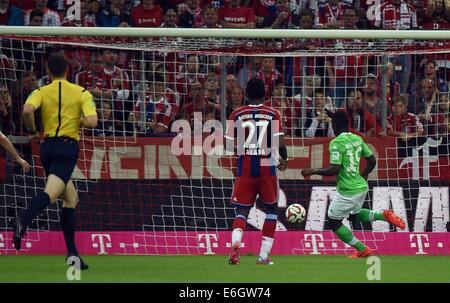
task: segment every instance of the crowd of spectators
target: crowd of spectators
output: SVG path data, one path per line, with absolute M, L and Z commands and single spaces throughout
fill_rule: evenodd
M 343 109 L 348 113 L 353 131 L 368 136 L 396 136 L 408 139 L 415 136 L 448 134 L 449 124 L 449 80 L 450 54 L 418 55 L 405 54 L 390 57 L 387 65 L 382 66 L 378 58 L 367 56 L 344 56 L 296 58 L 252 57 L 240 57 L 227 61 L 226 74 L 226 109 L 221 104 L 221 67 L 217 56 L 196 54 L 147 52 L 143 63 L 140 53 L 107 49 L 91 49 L 80 47 L 57 47 L 64 51 L 70 62 L 69 80 L 83 86 L 91 92 L 96 100 L 100 119 L 99 127 L 91 133 L 96 136 L 130 135 L 163 136 L 171 135 L 170 126 L 177 118 L 194 122 L 194 112 L 201 112 L 203 121 L 220 118 L 223 110 L 228 117 L 231 111 L 245 103 L 245 88 L 247 81 L 253 77 L 261 78 L 266 84 L 266 104 L 280 110 L 286 134 L 290 136 L 321 137 L 332 137 L 331 117 L 336 110 Z M 345 29 L 450 29 L 450 10 L 444 0 L 384 0 L 380 1 L 322 0 L 317 1 L 303 0 L 166 0 L 109 0 L 80 1 L 80 17 L 78 21 L 64 0 L 0 0 L 0 25 L 35 26 L 132 27 L 235 28 L 309 29 L 314 28 Z M 37 42 L 3 39 L 0 49 L 0 107 L 2 132 L 14 134 L 21 134 L 20 109 L 27 96 L 34 88 L 50 83 L 45 71 L 45 54 L 49 47 Z M 386 99 L 381 94 L 381 73 L 387 75 Z M 335 41 L 336 45 L 349 41 Z M 146 65 L 143 76 L 142 64 Z
M 444 0 L 381 0 L 377 1 L 347 0 L 182 0 L 80 0 L 81 20 L 75 20 L 75 11 L 68 9 L 70 5 L 65 0 L 0 0 L 0 25 L 31 25 L 31 13 L 39 11 L 43 14 L 43 26 L 91 26 L 114 27 L 121 26 L 144 27 L 154 27 L 215 28 L 219 27 L 232 28 L 305 28 L 309 23 L 311 28 L 352 28 L 363 29 L 368 28 L 401 29 L 421 28 L 428 29 L 445 29 L 450 25 L 448 19 L 449 8 Z M 305 18 L 305 9 L 312 17 Z M 352 8 L 351 12 L 345 13 L 348 7 Z M 352 19 L 357 20 L 354 25 Z

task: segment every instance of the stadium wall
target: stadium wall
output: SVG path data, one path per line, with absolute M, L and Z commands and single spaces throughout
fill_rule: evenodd
M 77 243 L 79 252 L 84 255 L 177 255 L 181 254 L 214 255 L 228 255 L 230 251 L 231 233 L 223 231 L 217 232 L 188 232 L 182 235 L 173 233 L 135 232 L 78 232 L 77 237 Z M 355 232 L 355 236 L 361 239 L 379 255 L 450 255 L 450 233 L 412 233 L 408 232 L 388 233 Z M 314 233 L 301 231 L 277 232 L 272 252 L 273 255 L 328 255 L 353 253 L 354 249 L 345 245 L 331 232 Z M 25 241 L 25 245 L 20 254 L 37 255 L 62 255 L 66 254 L 63 234 L 56 232 L 31 232 Z M 248 255 L 258 255 L 261 243 L 261 232 L 249 231 L 244 234 L 242 253 Z M 3 240 L 11 237 L 10 233 L 0 232 L 0 254 L 18 254 Z
M 138 180 L 147 179 L 202 179 L 206 178 L 233 179 L 236 160 L 212 154 L 223 150 L 220 145 L 203 148 L 201 139 L 199 145 L 194 145 L 198 140 L 192 139 L 191 155 L 174 156 L 172 138 L 138 138 L 133 142 L 128 142 L 100 140 L 86 140 L 80 143 L 81 148 L 78 164 L 72 177 L 79 179 L 99 179 L 103 180 L 114 179 Z M 377 167 L 370 176 L 371 180 L 450 180 L 449 143 L 449 135 L 440 138 L 426 137 L 418 137 L 406 141 L 392 137 L 378 138 L 368 138 L 366 141 L 375 154 L 378 160 Z M 317 138 L 313 140 L 293 139 L 286 140 L 288 146 L 289 168 L 284 172 L 279 173 L 280 179 L 302 179 L 300 172 L 302 168 L 313 167 L 320 167 L 329 164 L 328 138 Z M 39 157 L 35 157 L 34 162 L 37 176 L 44 176 Z M 38 146 L 33 144 L 33 153 L 38 156 Z M 322 180 L 323 176 L 314 176 L 314 180 Z M 324 180 L 331 180 L 325 176 Z

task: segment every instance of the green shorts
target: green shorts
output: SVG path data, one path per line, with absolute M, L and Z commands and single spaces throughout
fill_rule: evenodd
M 332 219 L 340 220 L 346 218 L 348 218 L 350 214 L 355 214 L 359 213 L 360 209 L 361 209 L 368 191 L 367 191 L 354 195 L 349 196 L 347 195 L 343 195 L 337 192 L 330 204 L 328 211 L 328 216 Z

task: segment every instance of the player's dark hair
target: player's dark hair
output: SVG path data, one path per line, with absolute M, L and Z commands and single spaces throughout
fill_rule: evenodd
M 305 8 L 301 10 L 299 15 L 300 19 L 302 16 L 307 16 L 312 18 L 313 20 L 315 17 L 314 11 L 308 8 Z
M 343 131 L 347 131 L 349 126 L 349 122 L 348 115 L 345 111 L 341 110 L 338 110 L 332 117 L 332 122 L 333 128 L 342 132 Z
M 263 81 L 257 78 L 252 78 L 252 79 L 248 81 L 246 89 L 246 95 L 250 102 L 251 103 L 261 103 L 264 101 L 265 95 L 265 85 Z
M 314 96 L 318 95 L 316 94 L 322 94 L 325 98 L 326 96 L 326 92 L 324 88 L 320 87 L 318 89 L 317 87 L 314 91 Z
M 48 70 L 51 76 L 54 77 L 58 78 L 60 77 L 64 77 L 68 67 L 68 63 L 66 57 L 61 51 L 51 52 L 50 54 L 47 61 Z
M 170 10 L 174 10 L 178 15 L 178 10 L 176 6 L 169 4 L 164 8 L 164 15 Z
M 44 15 L 44 12 L 38 9 L 35 9 L 31 11 L 30 16 L 29 18 L 30 22 L 36 17 L 42 17 L 43 19 Z
M 349 10 L 353 10 L 355 13 L 357 17 L 357 11 L 355 7 L 351 6 L 348 6 L 344 8 L 344 15 L 346 11 Z

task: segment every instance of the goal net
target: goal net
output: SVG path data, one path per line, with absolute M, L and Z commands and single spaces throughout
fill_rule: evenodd
M 32 197 L 44 187 L 45 177 L 39 158 L 39 146 L 28 143 L 21 116 L 23 104 L 31 90 L 52 82 L 45 70 L 46 55 L 55 50 L 63 51 L 71 63 L 67 79 L 88 89 L 94 95 L 100 121 L 95 130 L 83 129 L 78 163 L 73 176 L 81 200 L 77 210 L 79 251 L 86 254 L 227 254 L 230 248 L 232 219 L 236 216 L 230 201 L 237 161 L 235 156 L 224 153 L 222 128 L 232 110 L 245 104 L 245 88 L 248 80 L 256 76 L 266 83 L 266 102 L 281 112 L 290 161 L 287 171 L 278 173 L 280 180 L 280 195 L 276 238 L 272 254 L 341 254 L 353 252 L 329 231 L 326 213 L 329 203 L 336 192 L 335 178 L 316 176 L 305 179 L 300 174 L 302 168 L 327 166 L 329 162 L 328 144 L 334 135 L 329 118 L 338 110 L 348 111 L 352 131 L 363 136 L 378 159 L 377 167 L 369 177 L 370 190 L 363 207 L 378 210 L 390 208 L 406 220 L 406 231 L 395 230 L 385 222 L 357 224 L 345 223 L 355 231 L 356 237 L 381 254 L 450 254 L 449 237 L 449 127 L 450 35 L 448 40 L 422 40 L 402 39 L 402 32 L 383 40 L 356 38 L 350 35 L 337 39 L 303 38 L 299 30 L 294 38 L 279 35 L 257 39 L 253 33 L 246 38 L 195 37 L 195 30 L 189 34 L 133 37 L 104 35 L 101 28 L 97 35 L 81 36 L 53 35 L 49 28 L 46 36 L 0 35 L 0 105 L 2 132 L 10 137 L 33 167 L 32 173 L 25 175 L 5 156 L 0 158 L 0 254 L 15 254 L 11 241 L 11 224 L 28 205 Z M 25 254 L 64 254 L 64 246 L 59 233 L 60 202 L 46 210 L 35 219 L 25 238 Z M 264 205 L 258 199 L 251 211 L 243 241 L 243 253 L 258 254 L 265 213 Z M 286 207 L 293 203 L 301 203 L 307 211 L 307 220 L 300 224 L 288 224 L 284 214 Z

